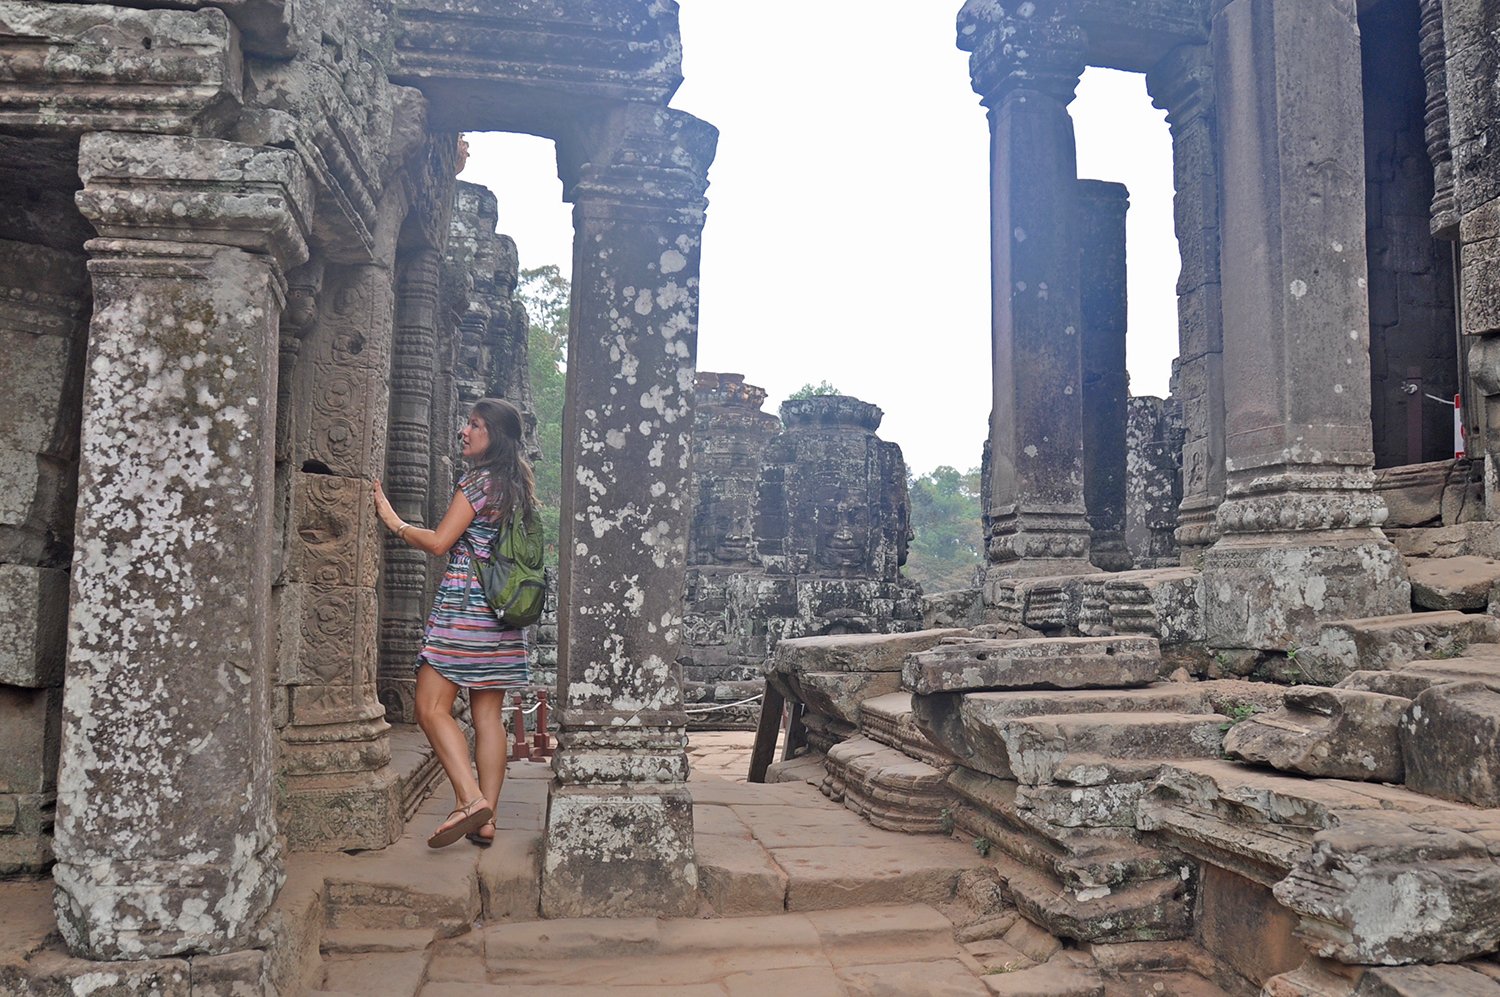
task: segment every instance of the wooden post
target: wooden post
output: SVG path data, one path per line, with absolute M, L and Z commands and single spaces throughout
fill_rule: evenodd
M 774 756 L 776 742 L 781 726 L 781 721 L 785 702 L 783 694 L 768 682 L 765 687 L 762 706 L 751 757 L 748 783 L 764 783 L 767 770 Z

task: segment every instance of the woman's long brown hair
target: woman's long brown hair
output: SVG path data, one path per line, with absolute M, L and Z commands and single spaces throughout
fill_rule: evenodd
M 487 449 L 475 461 L 474 467 L 487 471 L 485 519 L 500 521 L 518 511 L 527 521 L 534 515 L 537 506 L 534 473 L 523 451 L 521 413 L 515 405 L 504 399 L 482 398 L 473 405 L 472 414 L 477 415 L 486 426 L 489 442 Z

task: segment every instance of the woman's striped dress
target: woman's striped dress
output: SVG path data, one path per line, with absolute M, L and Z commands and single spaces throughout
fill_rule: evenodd
M 523 631 L 502 629 L 497 616 L 485 600 L 473 559 L 486 559 L 502 524 L 482 518 L 487 499 L 484 487 L 489 474 L 481 469 L 465 474 L 458 486 L 475 510 L 475 518 L 451 550 L 447 570 L 438 588 L 416 668 L 428 663 L 441 675 L 460 686 L 481 689 L 506 689 L 526 686 L 529 679 L 527 649 Z

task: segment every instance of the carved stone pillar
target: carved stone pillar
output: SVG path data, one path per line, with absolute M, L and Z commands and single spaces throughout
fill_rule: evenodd
M 1220 254 L 1219 175 L 1212 64 L 1208 45 L 1179 47 L 1146 75 L 1155 106 L 1166 109 L 1173 142 L 1175 230 L 1182 264 L 1177 284 L 1179 325 L 1179 389 L 1186 433 L 1183 450 L 1182 495 L 1177 536 L 1183 565 L 1201 565 L 1203 553 L 1219 538 L 1214 515 L 1223 499 L 1225 483 L 1223 329 Z
M 439 321 L 440 252 L 425 245 L 402 254 L 398 261 L 394 354 L 392 363 L 389 438 L 384 485 L 394 508 L 405 521 L 418 525 L 430 525 L 428 512 L 433 430 L 431 419 L 435 376 L 434 361 Z M 422 645 L 427 606 L 429 555 L 391 537 L 386 537 L 380 651 L 380 696 L 391 720 L 414 722 L 415 661 Z M 446 509 L 446 499 L 433 499 Z
M 279 689 L 282 726 L 283 824 L 290 846 L 301 851 L 383 847 L 400 834 L 401 814 L 384 710 L 376 691 L 378 564 L 383 533 L 369 499 L 369 482 L 383 467 L 393 318 L 391 270 L 377 263 L 329 264 L 325 267 L 314 321 L 296 366 L 292 394 L 298 433 L 292 452 L 286 562 L 279 595 Z
M 1085 500 L 1091 529 L 1090 562 L 1099 568 L 1114 571 L 1130 569 L 1133 560 L 1126 544 L 1127 410 L 1129 395 L 1126 355 L 1127 312 L 1126 215 L 1129 204 L 1128 190 L 1121 184 L 1092 180 L 1079 180 L 1079 249 L 1081 256 L 1081 315 Z
M 101 235 L 87 244 L 94 294 L 81 442 L 80 490 L 91 498 L 77 510 L 57 819 L 56 905 L 60 930 L 74 952 L 98 959 L 133 959 L 245 947 L 283 877 L 273 809 L 273 729 L 270 715 L 273 444 L 278 315 L 284 300 L 283 269 L 307 258 L 303 230 L 311 195 L 296 153 L 205 139 L 109 133 L 85 135 L 81 143 L 79 207 Z
M 1084 66 L 1082 33 L 1049 3 L 1023 4 L 1013 15 L 984 0 L 971 0 L 960 16 L 960 46 L 971 51 L 971 82 L 989 111 L 992 141 L 993 406 L 990 425 L 989 591 L 992 582 L 1016 575 L 1051 575 L 1089 572 L 1090 529 L 1084 498 L 1084 480 L 1079 259 L 1075 211 L 1077 186 L 1073 125 L 1067 109 Z
M 1448 81 L 1444 25 L 1443 0 L 1421 0 L 1420 11 L 1419 51 L 1426 89 L 1425 124 L 1425 140 L 1434 175 L 1434 193 L 1431 205 L 1431 232 L 1436 237 L 1444 239 L 1457 238 L 1458 215 L 1454 186 L 1454 174 L 1449 129 Z
M 1387 513 L 1373 490 L 1360 53 L 1354 0 L 1288 4 L 1266 0 L 1231 0 L 1212 22 L 1223 193 L 1222 257 L 1227 495 L 1217 514 L 1221 538 L 1206 555 L 1202 572 L 1209 643 L 1224 648 L 1287 650 L 1309 638 L 1318 621 L 1408 612 L 1411 594 L 1400 557 L 1378 527 Z
M 583 165 L 566 189 L 575 209 L 575 255 L 563 464 L 572 470 L 564 487 L 561 529 L 559 698 L 563 709 L 547 825 L 541 900 L 544 917 L 596 915 L 687 915 L 696 908 L 696 868 L 686 759 L 679 655 L 686 546 L 700 248 L 706 176 L 717 138 L 714 128 L 682 112 L 635 105 L 613 111 L 601 145 L 582 151 Z
M 1447 54 L 1446 79 L 1456 82 L 1448 90 L 1448 116 L 1454 195 L 1459 215 L 1460 325 L 1468 344 L 1468 363 L 1474 397 L 1465 404 L 1477 406 L 1486 460 L 1485 481 L 1487 518 L 1500 520 L 1500 294 L 1495 289 L 1500 286 L 1500 92 L 1496 86 L 1495 36 L 1500 30 L 1500 3 L 1495 0 L 1444 1 L 1442 26 Z

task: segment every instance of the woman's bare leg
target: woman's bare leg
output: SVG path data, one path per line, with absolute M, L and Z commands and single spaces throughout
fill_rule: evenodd
M 429 665 L 424 664 L 417 672 L 415 702 L 418 724 L 426 735 L 453 787 L 457 806 L 462 807 L 483 795 L 473 772 L 466 739 L 451 712 L 459 687 L 438 673 Z
M 492 808 L 496 810 L 506 774 L 507 756 L 506 734 L 503 722 L 505 694 L 503 690 L 475 690 L 470 693 L 471 714 L 475 732 L 475 758 L 478 770 L 478 785 Z M 480 835 L 490 837 L 493 833 L 481 828 Z

